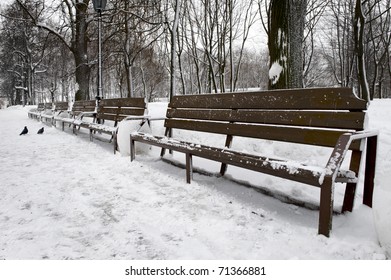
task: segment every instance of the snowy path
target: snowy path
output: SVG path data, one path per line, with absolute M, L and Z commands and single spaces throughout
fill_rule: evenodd
M 99 141 L 90 142 L 86 133 L 76 136 L 57 128 L 45 126 L 44 135 L 35 134 L 42 125 L 36 121 L 28 119 L 26 109 L 17 106 L 0 111 L 0 259 L 297 259 L 385 259 L 384 249 L 379 246 L 373 224 L 372 210 L 361 205 L 351 214 L 334 217 L 334 230 L 330 239 L 316 235 L 318 212 L 283 203 L 222 178 L 209 177 L 196 174 L 194 182 L 190 185 L 185 184 L 184 170 L 156 160 L 158 157 L 140 157 L 131 164 L 128 157 L 112 154 L 112 144 Z M 25 124 L 30 130 L 27 136 L 18 136 Z

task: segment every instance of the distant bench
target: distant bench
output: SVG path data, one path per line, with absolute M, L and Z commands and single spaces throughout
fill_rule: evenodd
M 164 137 L 145 134 L 138 132 L 132 133 L 130 137 L 130 146 L 131 160 L 135 160 L 135 141 L 161 147 L 163 157 L 166 149 L 184 153 L 186 160 L 186 180 L 190 184 L 192 177 L 192 157 L 196 156 L 222 163 L 220 173 L 224 175 L 228 164 L 315 186 L 320 188 L 320 201 L 318 233 L 329 236 L 332 226 L 333 204 L 333 190 L 336 182 L 346 183 L 346 187 L 342 211 L 352 211 L 355 193 L 363 151 L 366 146 L 366 159 L 363 203 L 372 207 L 377 144 L 377 131 L 364 131 L 367 102 L 356 97 L 350 88 L 317 88 L 255 92 L 244 92 L 217 94 L 174 96 L 168 106 L 165 124 L 166 131 Z M 275 159 L 264 156 L 240 152 L 230 149 L 233 136 L 247 137 L 334 148 L 326 166 L 312 166 L 281 159 Z M 218 148 L 171 138 L 173 129 L 181 129 L 226 135 L 226 141 Z M 349 170 L 341 170 L 341 165 L 348 150 L 352 152 Z
M 55 124 L 54 119 L 55 117 L 60 115 L 63 112 L 67 112 L 68 110 L 68 102 L 64 101 L 60 101 L 62 102 L 49 103 L 45 103 L 48 104 L 45 109 L 41 114 L 41 121 L 50 122 L 50 124 Z
M 117 98 L 115 99 L 104 99 L 99 102 L 99 105 L 93 122 L 87 122 L 83 120 L 75 124 L 81 127 L 86 128 L 90 130 L 90 140 L 93 141 L 93 135 L 97 132 L 111 135 L 111 140 L 114 145 L 114 154 L 118 148 L 117 135 L 119 122 L 125 120 L 140 120 L 140 127 L 147 121 L 148 121 L 145 115 L 146 103 L 144 98 Z
M 50 102 L 46 103 L 39 103 L 36 109 L 33 109 L 28 112 L 28 116 L 31 118 L 34 118 L 38 120 L 42 120 L 42 116 L 52 110 L 53 106 L 54 105 Z
M 39 103 L 36 109 L 31 109 L 33 110 L 28 111 L 28 115 L 30 118 L 34 118 L 41 121 L 46 121 L 50 120 L 50 122 L 53 122 L 54 117 L 62 112 L 67 111 L 68 109 L 68 102 L 64 102 L 60 101 L 59 102 L 55 102 L 53 103 L 49 102 L 45 103 Z
M 45 103 L 39 103 L 37 106 L 37 108 L 32 109 L 28 111 L 28 114 L 29 118 L 39 119 L 41 112 L 43 112 L 45 109 Z
M 90 140 L 93 141 L 93 135 L 97 132 L 107 134 L 111 136 L 110 142 L 112 141 L 114 145 L 114 154 L 118 148 L 117 135 L 119 122 L 123 120 L 136 120 L 140 121 L 140 127 L 149 120 L 145 117 L 146 103 L 144 98 L 117 98 L 113 99 L 106 99 L 100 100 L 98 108 L 96 109 L 96 100 L 80 101 L 75 101 L 70 112 L 70 117 L 66 118 L 55 118 L 56 121 L 62 122 L 62 128 L 64 131 L 64 124 L 68 124 L 73 127 L 73 131 L 75 134 L 77 129 L 83 128 L 88 129 L 90 134 Z M 89 121 L 85 119 L 89 117 Z
M 54 117 L 54 123 L 59 122 L 60 122 L 62 126 L 62 130 L 64 131 L 64 127 L 66 123 L 67 125 L 72 126 L 74 133 L 76 128 L 74 124 L 77 119 L 81 119 L 86 116 L 94 117 L 96 106 L 96 101 L 94 100 L 84 100 L 82 101 L 75 101 L 72 106 L 71 110 L 68 112 L 68 116 L 64 117 L 59 115 Z

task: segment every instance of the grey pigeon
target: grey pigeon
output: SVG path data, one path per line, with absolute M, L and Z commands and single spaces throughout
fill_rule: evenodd
M 43 134 L 44 130 L 44 127 L 43 127 L 39 129 L 37 133 L 38 134 Z
M 28 130 L 26 125 L 23 130 L 20 134 L 20 135 L 24 135 L 28 133 Z

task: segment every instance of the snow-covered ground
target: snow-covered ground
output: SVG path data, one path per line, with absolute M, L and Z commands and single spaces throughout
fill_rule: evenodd
M 312 209 L 318 206 L 319 189 L 237 168 L 229 168 L 227 178 L 221 178 L 195 173 L 192 185 L 186 184 L 184 170 L 160 160 L 158 148 L 147 149 L 141 146 L 135 161 L 131 163 L 128 154 L 128 123 L 121 126 L 119 138 L 121 153 L 112 154 L 112 144 L 102 140 L 89 141 L 87 130 L 81 130 L 76 137 L 69 128 L 64 132 L 57 128 L 48 126 L 27 117 L 28 108 L 16 107 L 0 110 L 0 259 L 236 259 L 387 259 L 387 248 L 391 231 L 390 215 L 391 195 L 389 186 L 391 170 L 391 125 L 388 118 L 391 107 L 391 100 L 376 100 L 370 106 L 370 128 L 380 129 L 380 138 L 374 210 L 362 205 L 362 185 L 358 190 L 355 207 L 352 213 L 334 216 L 331 238 L 317 235 L 318 211 Z M 262 141 L 235 139 L 233 148 L 315 163 L 323 164 L 330 153 L 330 149 L 319 149 Z M 200 133 L 191 136 L 192 140 L 204 143 L 223 144 L 225 139 Z M 219 170 L 218 164 L 195 159 L 195 167 L 213 173 Z M 154 103 L 149 106 L 151 116 L 164 116 L 166 103 Z M 344 187 L 336 186 L 336 213 L 340 210 Z M 163 134 L 163 121 L 155 121 L 152 127 L 153 133 Z M 175 154 L 172 159 L 176 162 L 183 162 L 183 155 Z M 30 132 L 24 136 L 18 136 L 25 125 Z M 189 133 L 179 133 L 174 136 L 187 138 Z M 37 132 L 44 125 L 44 134 L 38 136 Z M 248 185 L 257 186 L 262 191 L 256 191 Z

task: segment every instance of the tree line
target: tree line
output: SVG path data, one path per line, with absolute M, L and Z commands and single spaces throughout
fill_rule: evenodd
M 211 0 L 109 0 L 102 14 L 103 26 L 103 97 L 145 97 L 149 100 L 176 95 L 229 92 L 251 89 L 273 89 L 328 86 L 353 87 L 358 95 L 367 100 L 391 97 L 391 23 L 390 0 L 229 0 L 225 1 Z M 98 40 L 97 16 L 90 0 L 15 0 L 0 10 L 0 93 L 8 98 L 10 104 L 35 104 L 39 102 L 94 99 L 97 93 Z

